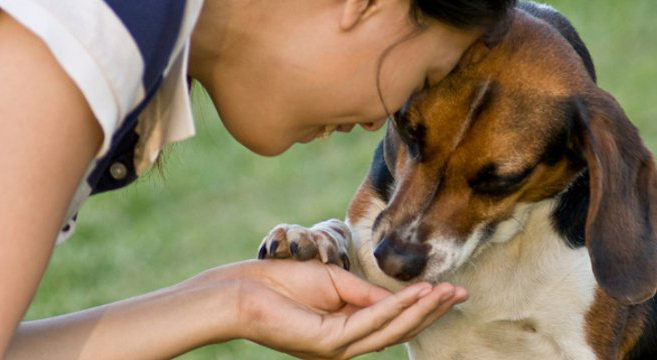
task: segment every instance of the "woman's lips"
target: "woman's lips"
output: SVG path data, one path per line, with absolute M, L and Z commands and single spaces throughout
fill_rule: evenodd
M 337 125 L 336 131 L 343 132 L 350 132 L 355 126 L 355 124 L 343 124 L 338 126 Z

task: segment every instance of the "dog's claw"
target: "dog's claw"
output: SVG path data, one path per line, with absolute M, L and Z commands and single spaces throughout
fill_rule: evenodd
M 293 257 L 297 257 L 299 253 L 299 246 L 297 242 L 292 242 L 289 247 L 290 248 L 290 252 Z
M 267 253 L 266 244 L 263 244 L 260 248 L 258 254 L 258 259 L 264 259 L 266 257 Z
M 276 257 L 276 252 L 278 248 L 279 244 L 279 241 L 275 240 L 273 242 L 272 240 L 269 250 L 269 254 L 271 254 L 271 256 Z
M 341 258 L 343 264 L 343 268 L 348 271 L 350 270 L 350 263 L 349 258 L 347 254 L 343 254 L 342 253 Z

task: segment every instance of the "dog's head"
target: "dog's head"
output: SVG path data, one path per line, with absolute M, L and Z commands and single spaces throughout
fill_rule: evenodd
M 385 161 L 396 182 L 386 209 L 379 216 L 374 224 L 375 254 L 381 270 L 402 281 L 420 278 L 434 281 L 468 261 L 484 244 L 505 241 L 521 230 L 508 221 L 532 204 L 562 195 L 578 176 L 589 176 L 590 197 L 585 227 L 585 236 L 597 280 L 609 295 L 626 302 L 637 302 L 652 297 L 657 285 L 657 242 L 653 228 L 657 223 L 657 184 L 652 156 L 642 143 L 637 131 L 613 98 L 595 85 L 581 58 L 567 41 L 551 26 L 519 10 L 512 16 L 508 30 L 494 45 L 481 41 L 471 47 L 453 72 L 439 84 L 413 97 L 389 125 L 384 142 Z

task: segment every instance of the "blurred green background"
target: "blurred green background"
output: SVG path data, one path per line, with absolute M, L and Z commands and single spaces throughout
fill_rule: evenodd
M 197 99 L 195 106 L 198 136 L 173 147 L 168 151 L 163 177 L 154 171 L 126 189 L 92 198 L 81 211 L 78 232 L 63 245 L 58 247 L 27 318 L 32 319 L 60 314 L 114 301 L 173 284 L 204 270 L 222 264 L 254 257 L 260 240 L 272 227 L 281 222 L 292 222 L 306 225 L 332 217 L 342 218 L 351 197 L 366 173 L 373 148 L 382 134 L 374 134 L 356 130 L 348 135 L 336 134 L 329 140 L 295 147 L 278 158 L 263 158 L 252 154 L 232 140 L 205 99 Z M 657 1 L 649 0 L 620 1 L 616 0 L 574 1 L 547 1 L 568 16 L 578 29 L 594 57 L 601 86 L 616 96 L 653 151 L 657 149 L 657 22 Z M 288 359 L 288 357 L 245 341 L 233 342 L 201 348 L 179 358 L 188 359 Z M 397 346 L 363 359 L 405 359 L 405 349 Z

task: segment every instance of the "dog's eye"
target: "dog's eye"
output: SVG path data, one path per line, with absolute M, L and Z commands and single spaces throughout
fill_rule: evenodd
M 411 157 L 412 157 L 420 161 L 422 156 L 422 150 L 426 128 L 421 124 L 412 125 L 402 114 L 396 114 L 394 118 L 394 126 L 401 139 L 406 146 Z
M 511 194 L 518 190 L 533 171 L 533 167 L 523 170 L 522 172 L 509 174 L 497 174 L 497 165 L 491 164 L 485 167 L 472 179 L 469 182 L 470 187 L 476 192 L 483 195 L 494 196 L 506 196 Z
M 408 144 L 411 143 L 416 143 L 418 139 L 416 133 L 406 119 L 402 119 L 396 122 L 396 128 L 398 133 L 404 142 Z

